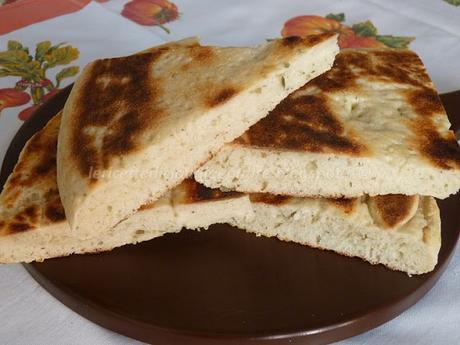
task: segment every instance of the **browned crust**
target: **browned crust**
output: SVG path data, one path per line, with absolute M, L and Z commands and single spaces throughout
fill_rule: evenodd
M 420 59 L 414 52 L 407 50 L 385 49 L 368 49 L 352 50 L 345 50 L 339 53 L 336 58 L 332 69 L 310 82 L 309 85 L 317 87 L 323 91 L 329 92 L 333 92 L 349 90 L 355 90 L 358 86 L 357 81 L 362 78 L 370 79 L 370 81 L 377 81 L 387 83 L 393 83 L 415 87 L 424 87 L 432 84 Z
M 192 47 L 190 49 L 190 54 L 192 58 L 193 63 L 197 63 L 201 64 L 208 63 L 213 59 L 217 56 L 216 55 L 215 51 L 212 47 L 206 46 L 200 46 L 196 45 L 198 46 Z
M 250 193 L 250 201 L 254 203 L 261 203 L 280 206 L 288 203 L 296 199 L 300 200 L 305 199 L 315 199 L 326 202 L 335 207 L 344 213 L 348 215 L 354 212 L 358 204 L 359 198 L 341 198 L 333 199 L 335 198 L 309 197 L 305 197 L 301 198 L 283 195 L 278 195 L 267 193 Z
M 326 97 L 319 95 L 302 95 L 302 89 L 283 100 L 267 117 L 266 117 L 254 125 L 242 136 L 235 140 L 236 144 L 276 150 L 304 151 L 322 153 L 339 153 L 357 156 L 367 155 L 369 149 L 360 142 L 356 135 L 352 134 L 331 110 Z
M 251 202 L 258 203 L 262 203 L 274 205 L 280 205 L 288 203 L 288 202 L 294 198 L 294 197 L 287 196 L 283 195 L 278 195 L 267 193 L 252 193 L 249 195 Z
M 324 33 L 316 35 L 310 35 L 302 37 L 294 36 L 286 37 L 278 40 L 279 44 L 286 47 L 291 48 L 294 46 L 300 46 L 309 48 L 319 44 L 327 40 L 336 35 L 335 33 Z
M 1 195 L 1 202 L 4 210 L 13 209 L 17 211 L 1 222 L 0 231 L 1 235 L 7 235 L 34 229 L 41 225 L 59 223 L 65 219 L 64 213 L 59 196 L 56 180 L 56 162 L 57 140 L 61 117 L 60 113 L 48 122 L 45 128 L 38 132 L 27 142 L 15 167 Z M 24 200 L 24 194 L 35 187 L 38 193 L 46 193 L 35 200 Z
M 408 124 L 414 133 L 412 143 L 423 157 L 439 168 L 444 169 L 460 169 L 460 149 L 452 132 L 442 135 L 435 123 L 434 117 L 447 116 L 440 99 L 431 81 L 421 60 L 414 52 L 407 50 L 384 49 L 380 50 L 345 51 L 338 55 L 333 70 L 315 79 L 312 84 L 324 91 L 343 91 L 349 89 L 356 89 L 357 85 L 356 81 L 362 76 L 369 78 L 371 82 L 376 79 L 380 82 L 396 83 L 408 87 L 407 91 L 402 91 L 403 96 L 418 116 L 415 120 L 408 120 Z
M 69 138 L 71 157 L 76 163 L 76 167 L 83 176 L 89 176 L 91 169 L 98 170 L 107 168 L 115 157 L 140 149 L 141 134 L 157 122 L 163 111 L 155 102 L 160 92 L 159 85 L 162 83 L 158 80 L 154 83 L 152 79 L 151 67 L 155 62 L 168 48 L 162 48 L 154 52 L 121 58 L 98 60 L 93 63 L 79 84 L 80 93 L 76 95 L 74 102 L 76 108 L 72 109 L 71 134 Z M 104 129 L 104 134 L 101 147 L 97 145 L 93 135 L 89 134 L 90 129 Z
M 330 198 L 325 198 L 324 200 L 331 205 L 332 205 L 337 208 L 344 213 L 348 215 L 348 214 L 352 214 L 355 210 L 358 204 L 359 199 L 357 198 L 336 198 L 338 199 Z
M 460 148 L 453 132 L 449 130 L 444 136 L 440 133 L 434 121 L 437 116 L 444 116 L 445 111 L 438 95 L 434 89 L 426 88 L 416 90 L 406 91 L 405 96 L 406 100 L 414 110 L 418 116 L 412 120 L 408 120 L 408 124 L 414 133 L 416 134 L 413 139 L 413 145 L 417 147 L 420 153 L 433 164 L 439 168 L 448 170 L 453 169 L 460 169 Z
M 27 143 L 18 162 L 15 167 L 2 193 L 2 202 L 8 207 L 14 204 L 25 188 L 29 188 L 39 179 L 47 182 L 56 178 L 56 157 L 57 135 L 59 128 L 59 120 L 50 122 L 48 129 L 37 132 Z
M 153 203 L 148 203 L 143 205 L 140 207 L 139 207 L 138 211 L 142 211 L 151 209 L 155 207 L 156 207 L 157 202 L 151 202 Z
M 46 205 L 44 215 L 46 219 L 47 222 L 52 223 L 58 223 L 63 221 L 66 220 L 64 208 L 63 207 L 60 199 L 58 195 L 54 195 L 54 200 L 51 199 L 49 203 Z
M 20 232 L 22 232 L 34 229 L 35 227 L 31 224 L 24 222 L 10 222 L 8 228 L 8 233 L 6 234 L 12 234 Z
M 190 60 L 186 63 L 180 66 L 180 71 L 184 72 L 190 69 L 194 66 L 199 65 L 207 65 L 211 64 L 216 56 L 216 52 L 212 47 L 206 46 L 201 46 L 198 44 L 189 47 Z
M 221 105 L 225 103 L 236 95 L 238 94 L 238 90 L 235 87 L 229 86 L 223 88 L 216 92 L 212 95 L 206 100 L 206 106 L 210 108 L 215 107 Z
M 412 213 L 414 206 L 418 201 L 418 196 L 410 196 L 398 194 L 387 195 L 375 196 L 371 198 L 372 206 L 379 217 L 382 226 L 387 229 L 395 228 L 396 226 L 405 222 Z
M 184 181 L 179 186 L 175 188 L 176 194 L 175 193 L 176 202 L 183 204 L 189 204 L 201 202 L 213 201 L 226 199 L 238 197 L 242 195 L 242 193 L 230 191 L 231 192 L 224 192 L 218 189 L 212 189 L 205 186 L 197 182 L 193 178 L 189 178 Z
M 327 99 L 333 94 L 345 92 L 358 95 L 366 88 L 366 84 L 376 82 L 402 85 L 401 91 L 394 91 L 404 98 L 417 115 L 415 119 L 404 119 L 413 133 L 409 143 L 415 149 L 432 164 L 441 169 L 460 169 L 460 149 L 452 131 L 441 134 L 435 120 L 446 115 L 440 99 L 434 88 L 422 62 L 416 53 L 406 50 L 380 49 L 342 50 L 337 56 L 332 69 L 311 81 L 283 101 L 265 118 L 252 127 L 242 136 L 233 142 L 236 144 L 275 150 L 303 151 L 319 153 L 344 154 L 355 156 L 371 155 L 371 153 L 365 142 L 340 120 L 340 114 L 335 114 Z

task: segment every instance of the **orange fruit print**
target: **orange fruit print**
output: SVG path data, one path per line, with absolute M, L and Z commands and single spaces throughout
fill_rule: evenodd
M 28 108 L 22 110 L 18 115 L 19 119 L 23 120 L 27 120 L 36 109 L 48 99 L 59 91 L 64 80 L 75 77 L 79 71 L 79 66 L 66 66 L 79 58 L 79 50 L 71 45 L 64 43 L 52 44 L 51 41 L 42 41 L 37 43 L 33 51 L 18 41 L 12 40 L 8 40 L 6 50 L 0 51 L 0 78 L 7 77 L 19 78 L 15 83 L 14 87 L 0 89 L 0 113 L 6 108 L 17 107 L 22 105 L 31 104 Z M 52 81 L 47 75 L 49 70 L 59 68 Z
M 4 88 L 0 90 L 0 112 L 5 108 L 19 106 L 25 104 L 29 102 L 31 98 L 29 94 L 23 91 L 19 90 L 15 88 Z
M 381 48 L 388 47 L 401 49 L 406 48 L 414 39 L 413 37 L 384 35 L 379 35 L 375 26 L 369 21 L 355 24 L 351 26 L 343 24 L 346 16 L 342 13 L 337 14 L 330 14 L 325 17 L 314 15 L 305 15 L 292 18 L 285 22 L 284 26 L 281 32 L 283 37 L 296 36 L 302 36 L 318 34 L 328 32 L 333 32 L 339 34 L 338 42 L 341 49 L 348 48 Z
M 180 16 L 176 5 L 168 0 L 133 0 L 125 4 L 122 13 L 123 16 L 141 25 L 155 26 L 155 25 L 160 27 L 168 33 L 171 31 L 162 24 L 175 20 Z

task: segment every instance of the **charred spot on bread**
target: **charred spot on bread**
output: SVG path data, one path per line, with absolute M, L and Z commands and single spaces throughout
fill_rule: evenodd
M 286 203 L 293 199 L 291 198 L 293 197 L 283 195 L 279 195 L 267 193 L 252 193 L 251 192 L 250 197 L 251 202 L 260 203 L 262 203 L 274 205 L 281 205 Z
M 8 228 L 10 233 L 12 234 L 14 233 L 23 232 L 31 229 L 34 227 L 31 227 L 28 223 L 22 222 L 14 222 L 10 223 Z
M 325 201 L 330 204 L 342 211 L 342 212 L 346 214 L 350 214 L 353 213 L 357 206 L 358 202 L 358 198 L 325 198 Z
M 225 103 L 226 102 L 236 95 L 238 92 L 236 88 L 231 86 L 227 86 L 222 88 L 211 96 L 210 96 L 206 102 L 206 105 L 211 108 L 214 107 L 218 106 Z
M 182 203 L 189 204 L 198 202 L 211 201 L 216 200 L 236 197 L 241 195 L 241 193 L 232 191 L 228 192 L 224 192 L 218 189 L 209 188 L 197 182 L 194 179 L 190 178 L 182 182 L 182 184 L 177 188 L 180 192 L 180 200 L 177 200 Z
M 377 223 L 384 228 L 388 228 L 392 229 L 407 222 L 413 215 L 414 211 L 417 207 L 419 198 L 417 195 L 411 196 L 395 194 L 375 196 L 370 198 L 369 205 L 371 214 Z
M 288 47 L 296 47 L 298 46 L 311 47 L 321 43 L 322 42 L 327 40 L 336 34 L 334 33 L 320 33 L 322 34 L 313 35 L 309 35 L 301 37 L 297 36 L 291 36 L 283 38 L 279 40 L 281 44 L 282 45 Z
M 195 46 L 190 49 L 190 52 L 191 56 L 195 63 L 204 63 L 208 62 L 213 58 L 216 56 L 215 51 L 213 48 L 205 46 Z
M 415 135 L 413 139 L 414 145 L 423 157 L 427 159 L 434 165 L 442 169 L 460 169 L 460 148 L 457 142 L 454 134 L 450 131 L 441 134 L 435 122 L 437 116 L 444 116 L 444 108 L 438 95 L 434 89 L 427 88 L 405 91 L 404 95 L 408 103 L 417 115 L 415 119 L 409 120 L 408 123 Z
M 126 153 L 138 150 L 140 145 L 139 141 L 143 133 L 154 123 L 154 119 L 162 116 L 162 108 L 155 102 L 159 92 L 159 82 L 152 82 L 152 66 L 155 62 L 166 50 L 160 49 L 154 52 L 130 56 L 124 58 L 97 60 L 89 67 L 90 71 L 80 85 L 81 91 L 76 100 L 77 105 L 71 124 L 71 156 L 76 163 L 76 167 L 82 175 L 88 175 L 91 169 L 108 168 L 115 157 L 122 153 Z M 98 148 L 95 141 L 95 133 L 101 128 L 105 129 L 102 141 L 102 153 Z
M 286 46 L 289 46 L 296 45 L 303 40 L 301 39 L 303 38 L 296 36 L 288 36 L 290 37 L 283 38 L 281 41 L 282 44 Z
M 250 128 L 243 137 L 236 139 L 234 143 L 264 148 L 269 148 L 283 150 L 336 153 L 358 156 L 367 155 L 368 149 L 357 137 L 345 129 L 345 125 L 334 114 L 327 103 L 327 99 L 321 95 L 299 95 L 295 97 L 291 95 L 280 103 L 269 115 L 261 120 Z
M 46 205 L 44 214 L 46 218 L 50 221 L 55 223 L 58 222 L 64 221 L 66 219 L 65 214 L 65 212 L 61 203 L 59 199 L 51 203 L 47 205 Z
M 430 88 L 425 87 L 423 88 L 409 91 L 405 93 L 406 99 L 410 105 L 419 116 L 425 117 L 429 117 L 435 114 L 444 113 L 444 108 L 441 101 L 439 96 L 435 90 Z

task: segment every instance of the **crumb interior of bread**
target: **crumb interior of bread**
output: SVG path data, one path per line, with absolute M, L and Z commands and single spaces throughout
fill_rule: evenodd
M 353 157 L 323 153 L 318 153 L 279 151 L 273 151 L 231 144 L 221 150 L 218 155 L 198 169 L 194 175 L 197 181 L 211 188 L 221 188 L 246 192 L 264 192 L 276 194 L 299 196 L 346 197 L 357 197 L 365 194 L 370 195 L 402 194 L 409 195 L 429 195 L 439 198 L 445 198 L 456 192 L 460 183 L 460 174 L 454 170 L 444 170 L 431 166 L 421 166 L 414 162 L 409 162 L 396 166 L 387 161 L 371 157 Z

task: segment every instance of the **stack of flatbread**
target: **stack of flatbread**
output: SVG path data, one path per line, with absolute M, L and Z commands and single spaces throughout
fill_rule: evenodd
M 6 263 L 36 261 L 78 253 L 106 251 L 119 246 L 144 241 L 185 228 L 202 229 L 216 223 L 227 223 L 254 234 L 274 237 L 361 258 L 412 274 L 428 272 L 435 267 L 440 246 L 440 215 L 434 197 L 444 198 L 460 189 L 460 150 L 437 94 L 417 54 L 403 50 L 346 50 L 339 53 L 335 35 L 324 34 L 301 38 L 294 37 L 272 41 L 254 48 L 225 48 L 202 46 L 193 38 L 153 48 L 128 57 L 98 60 L 88 65 L 75 84 L 63 110 L 28 141 L 0 196 L 0 261 Z

